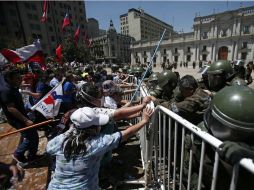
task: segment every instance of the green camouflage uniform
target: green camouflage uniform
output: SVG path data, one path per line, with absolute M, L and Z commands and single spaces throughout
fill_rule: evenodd
M 148 90 L 148 91 L 151 96 L 155 96 L 154 97 L 159 99 L 162 98 L 162 89 L 157 85 L 155 86 L 151 86 Z
M 185 98 L 182 97 L 180 93 L 176 89 L 175 94 L 175 98 L 172 99 L 168 101 L 164 100 L 158 100 L 154 102 L 156 103 L 154 104 L 163 106 L 167 108 L 181 116 L 185 119 L 189 121 L 194 124 L 197 124 L 203 120 L 203 115 L 205 111 L 208 107 L 210 100 L 210 96 L 200 88 L 197 88 L 193 95 L 189 97 Z

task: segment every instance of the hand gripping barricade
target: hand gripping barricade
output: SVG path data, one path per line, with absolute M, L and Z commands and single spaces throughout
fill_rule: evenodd
M 139 131 L 139 137 L 141 152 L 141 156 L 144 172 L 144 180 L 138 180 L 126 181 L 122 183 L 144 184 L 145 189 L 178 189 L 182 190 L 199 189 L 209 189 L 213 190 L 222 189 L 228 189 L 232 190 L 237 189 L 242 189 L 239 185 L 240 178 L 246 177 L 246 172 L 248 178 L 253 179 L 254 175 L 254 165 L 252 160 L 244 158 L 237 164 L 232 167 L 228 164 L 221 160 L 217 151 L 216 151 L 222 142 L 213 136 L 197 127 L 173 112 L 161 106 L 157 106 L 150 124 L 146 126 Z M 146 86 L 142 85 L 140 89 L 142 98 L 148 95 Z M 221 171 L 221 166 L 226 164 L 230 168 L 226 168 L 226 174 Z M 141 118 L 136 118 L 130 122 L 135 125 Z M 208 161 L 209 169 L 206 168 L 207 163 Z M 197 156 L 196 152 L 200 152 Z M 209 158 L 207 162 L 207 157 Z

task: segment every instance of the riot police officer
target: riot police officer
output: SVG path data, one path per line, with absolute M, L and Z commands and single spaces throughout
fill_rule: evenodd
M 156 73 L 152 73 L 148 79 L 148 91 L 150 95 L 155 97 L 156 98 L 161 98 L 162 91 L 163 90 L 159 87 L 158 82 L 159 73 L 155 72 Z
M 162 99 L 165 100 L 170 100 L 173 96 L 173 91 L 177 85 L 177 77 L 175 73 L 169 70 L 165 70 L 161 72 L 158 78 L 158 84 L 160 88 L 161 88 L 163 92 L 162 93 Z
M 228 61 L 224 60 L 219 60 L 210 65 L 210 66 L 207 72 L 208 74 L 208 79 L 209 89 L 216 92 L 226 86 L 227 82 L 231 81 L 234 76 L 233 71 L 232 65 Z
M 223 142 L 218 151 L 220 156 L 220 166 L 218 170 L 218 181 L 216 185 L 216 189 L 227 189 L 230 182 L 232 168 L 230 164 L 234 164 L 238 162 L 243 158 L 249 158 L 254 159 L 254 143 L 253 139 L 254 135 L 254 119 L 253 114 L 254 100 L 254 90 L 247 86 L 239 85 L 234 85 L 232 86 L 228 86 L 216 93 L 211 101 L 209 108 L 204 115 L 204 121 L 198 125 L 198 127 L 214 136 Z M 249 189 L 253 176 L 243 171 L 245 177 L 240 179 L 238 185 L 237 189 Z M 213 160 L 212 155 L 206 154 L 205 157 L 203 169 L 203 175 L 212 176 L 211 160 Z M 200 146 L 201 142 L 197 140 L 190 146 L 195 150 L 193 153 L 193 161 L 197 160 L 196 158 L 200 156 Z M 204 181 L 203 182 L 205 187 L 210 187 L 211 183 L 211 178 L 203 177 Z M 194 180 L 191 185 L 195 190 L 197 184 Z M 188 154 L 186 154 L 184 163 L 188 164 Z M 189 144 L 189 138 L 186 138 L 186 144 Z M 194 166 L 198 167 L 198 163 L 193 163 Z M 185 170 L 186 176 L 188 168 L 186 166 Z M 212 152 L 208 149 L 211 147 L 207 147 L 207 152 Z

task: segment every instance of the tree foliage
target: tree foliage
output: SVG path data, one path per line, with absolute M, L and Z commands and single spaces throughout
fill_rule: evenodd
M 63 48 L 62 52 L 63 56 L 63 61 L 66 62 L 71 62 L 75 60 L 79 62 L 84 62 L 89 61 L 92 59 L 89 48 L 87 46 L 85 43 L 80 43 L 77 45 L 76 45 L 74 40 L 73 37 L 69 36 L 63 41 Z

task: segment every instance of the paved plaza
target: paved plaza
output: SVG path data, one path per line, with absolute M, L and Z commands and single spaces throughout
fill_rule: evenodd
M 197 66 L 194 70 L 190 65 L 188 68 L 184 67 L 178 67 L 177 69 L 173 69 L 173 71 L 175 71 L 179 72 L 180 76 L 181 77 L 182 77 L 188 74 L 188 75 L 192 75 L 193 76 L 197 79 L 200 79 L 201 78 L 201 74 L 198 73 L 199 69 Z M 153 70 L 155 72 L 161 72 L 162 70 L 162 68 L 160 67 L 154 67 Z M 253 83 L 248 86 L 254 89 L 254 81 Z M 254 72 L 252 72 L 252 78 L 254 78 Z

